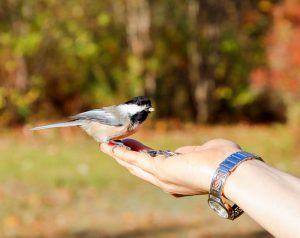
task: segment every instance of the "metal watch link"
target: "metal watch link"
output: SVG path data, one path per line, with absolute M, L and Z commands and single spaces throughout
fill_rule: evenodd
M 220 216 L 227 219 L 233 220 L 241 215 L 243 211 L 240 207 L 235 204 L 232 206 L 222 200 L 222 193 L 225 182 L 228 177 L 239 164 L 247 160 L 254 159 L 263 160 L 259 156 L 243 151 L 239 151 L 232 154 L 228 157 L 220 164 L 215 173 L 212 180 L 208 199 L 208 203 L 211 208 Z

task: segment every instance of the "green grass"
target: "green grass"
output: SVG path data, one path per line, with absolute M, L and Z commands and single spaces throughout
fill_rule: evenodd
M 5 131 L 0 138 L 0 237 L 85 237 L 89 238 L 116 237 L 228 237 L 232 236 L 243 237 L 270 237 L 266 232 L 246 215 L 235 222 L 229 222 L 219 218 L 209 210 L 206 201 L 206 196 L 200 196 L 176 199 L 162 192 L 153 186 L 134 177 L 108 157 L 101 153 L 97 144 L 91 139 L 85 136 L 78 130 L 52 130 L 32 134 L 27 131 L 19 132 Z M 239 143 L 244 149 L 261 155 L 268 163 L 299 176 L 300 174 L 299 151 L 297 144 L 299 140 L 298 134 L 286 127 L 275 125 L 270 127 L 260 126 L 251 127 L 247 126 L 226 127 L 222 126 L 214 127 L 187 127 L 180 130 L 168 132 L 161 132 L 153 130 L 143 130 L 134 137 L 155 148 L 175 150 L 177 147 L 190 144 L 200 144 L 212 138 L 221 137 L 231 139 Z

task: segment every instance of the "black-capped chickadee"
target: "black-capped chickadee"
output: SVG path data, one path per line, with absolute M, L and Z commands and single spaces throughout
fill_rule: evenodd
M 125 146 L 118 140 L 126 137 L 136 132 L 140 126 L 147 118 L 149 113 L 153 112 L 154 108 L 151 105 L 151 101 L 145 96 L 139 96 L 121 104 L 97 109 L 84 112 L 70 117 L 71 120 L 64 122 L 45 125 L 33 128 L 30 130 L 37 130 L 62 127 L 79 126 L 89 135 L 93 137 L 98 143 L 111 142 L 116 145 Z M 173 152 L 157 150 L 147 150 L 146 152 L 153 156 L 161 155 L 168 156 L 174 155 Z
M 151 105 L 151 101 L 147 97 L 143 96 L 138 96 L 124 103 L 118 105 L 106 107 L 101 108 L 84 112 L 70 117 L 72 120 L 64 122 L 45 125 L 33 128 L 31 130 L 37 130 L 62 127 L 79 126 L 89 135 L 93 137 L 96 141 L 101 143 L 124 138 L 136 132 L 142 122 L 144 122 L 148 116 L 150 112 L 154 111 L 154 109 Z

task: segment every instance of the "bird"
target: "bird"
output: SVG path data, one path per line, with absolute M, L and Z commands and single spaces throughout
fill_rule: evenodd
M 44 125 L 32 128 L 33 131 L 38 130 L 54 128 L 79 126 L 89 135 L 95 140 L 100 143 L 106 143 L 110 142 L 116 146 L 122 146 L 131 149 L 124 145 L 120 140 L 129 136 L 135 133 L 147 118 L 149 114 L 155 110 L 151 105 L 151 100 L 145 96 L 137 96 L 126 102 L 116 105 L 91 110 L 70 116 L 71 120 L 62 122 Z M 154 157 L 160 155 L 168 157 L 174 155 L 174 152 L 159 150 L 149 150 L 151 149 L 143 151 Z
M 150 99 L 145 96 L 137 96 L 130 100 L 120 104 L 91 110 L 74 115 L 69 117 L 72 119 L 70 121 L 56 123 L 35 127 L 30 130 L 39 130 L 52 128 L 67 127 L 79 126 L 89 135 L 95 139 L 98 143 L 103 143 L 115 140 L 119 140 L 128 136 L 136 132 L 140 126 L 147 118 L 149 113 L 155 110 L 151 105 Z

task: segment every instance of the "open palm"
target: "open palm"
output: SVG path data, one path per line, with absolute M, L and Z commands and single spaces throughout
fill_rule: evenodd
M 133 174 L 161 188 L 162 190 L 175 196 L 184 196 L 208 193 L 211 179 L 219 163 L 223 161 L 226 157 L 235 152 L 241 150 L 238 145 L 228 140 L 222 139 L 217 139 L 211 140 L 202 145 L 194 146 L 186 146 L 178 148 L 176 151 L 178 155 L 165 158 L 161 156 L 153 157 L 140 151 L 147 149 L 151 149 L 151 148 L 137 141 L 130 139 L 126 139 L 122 141 L 126 146 L 131 147 L 131 150 L 121 147 L 115 147 L 109 144 L 101 144 L 101 150 L 111 156 L 120 164 L 128 169 Z

